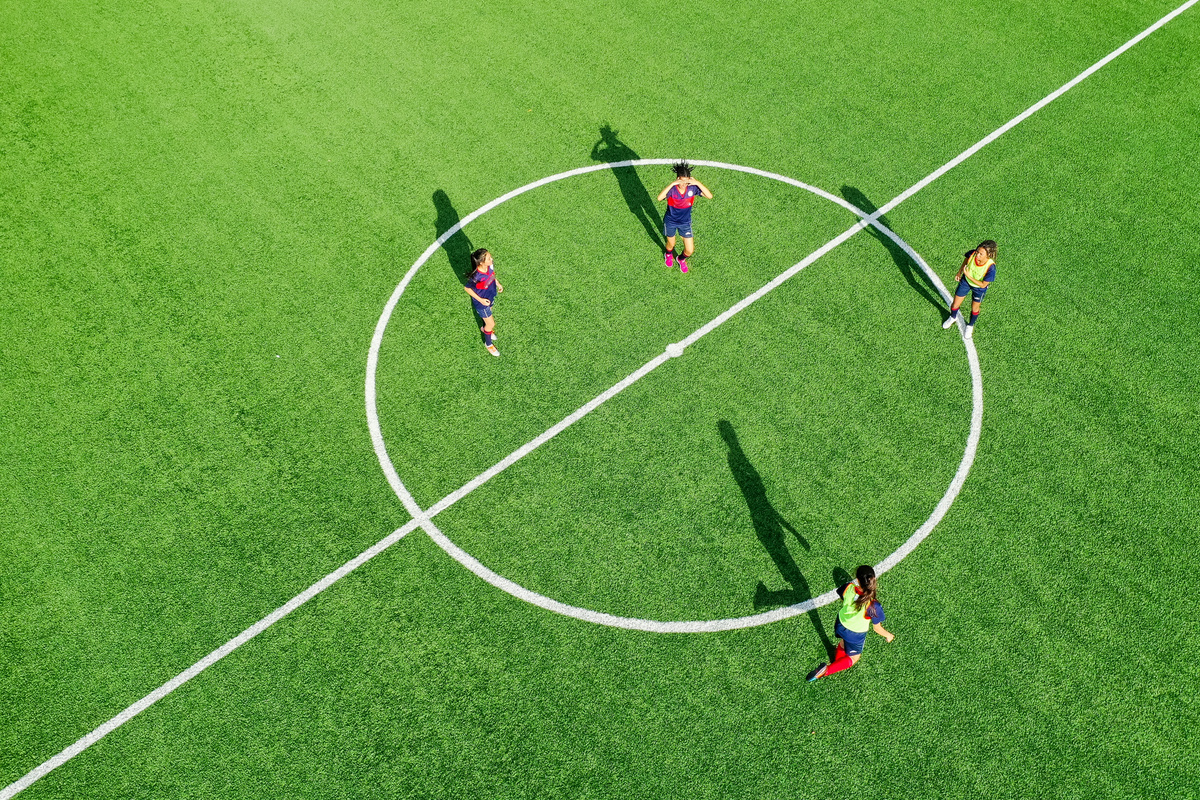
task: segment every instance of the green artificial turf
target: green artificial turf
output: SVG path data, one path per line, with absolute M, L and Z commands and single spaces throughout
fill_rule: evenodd
M 0 14 L 0 643 L 0 786 L 8 785 L 410 520 L 379 466 L 367 428 L 367 348 L 389 295 L 433 240 L 494 198 L 551 174 L 625 159 L 692 158 L 747 165 L 810 183 L 871 213 L 1170 11 L 1172 2 L 684 3 L 263 3 L 8 3 Z M 496 589 L 454 562 L 419 530 L 24 792 L 21 798 L 280 797 L 1195 797 L 1199 792 L 1196 632 L 1187 584 L 1196 562 L 1196 293 L 1200 19 L 1192 8 L 882 218 L 949 284 L 964 252 L 986 237 L 999 241 L 998 274 L 977 328 L 985 407 L 978 453 L 961 495 L 928 540 L 879 582 L 895 644 L 873 637 L 855 669 L 809 686 L 803 677 L 832 647 L 833 608 L 726 634 L 654 634 L 601 626 L 547 612 Z M 889 239 L 864 230 L 441 514 L 434 523 L 491 570 L 555 600 L 612 614 L 662 620 L 711 620 L 763 612 L 825 593 L 858 564 L 881 562 L 930 516 L 962 460 L 972 405 L 967 357 L 931 283 Z M 672 177 L 665 165 L 590 172 L 529 191 L 472 221 L 419 269 L 394 310 L 379 351 L 377 415 L 393 465 L 418 504 L 428 508 L 852 226 L 853 213 L 795 187 L 736 171 L 697 169 L 716 197 L 695 207 L 697 255 L 687 276 L 662 266 L 657 195 Z M 486 354 L 460 279 L 472 248 L 491 248 L 505 291 L 495 304 L 501 359 Z

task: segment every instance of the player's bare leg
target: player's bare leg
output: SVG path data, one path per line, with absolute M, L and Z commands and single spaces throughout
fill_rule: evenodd
M 493 343 L 494 339 L 494 332 L 495 324 L 493 315 L 490 315 L 484 319 L 484 324 L 481 329 L 484 335 L 485 348 L 494 356 L 499 356 L 498 350 Z
M 688 266 L 687 259 L 691 257 L 694 253 L 694 238 L 683 237 L 684 251 L 683 256 L 679 259 L 679 263 L 681 272 L 686 273 L 688 272 Z
M 675 258 L 674 254 L 675 242 L 675 236 L 666 237 L 666 250 L 664 258 L 665 264 L 668 267 L 673 267 Z

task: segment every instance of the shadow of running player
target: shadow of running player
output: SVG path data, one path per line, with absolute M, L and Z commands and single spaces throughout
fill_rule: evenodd
M 784 580 L 791 585 L 790 589 L 771 591 L 760 581 L 757 585 L 754 601 L 755 609 L 800 603 L 813 597 L 809 586 L 787 547 L 787 533 L 794 535 L 806 551 L 810 549 L 808 542 L 773 506 L 767 496 L 763 480 L 742 449 L 736 433 L 729 421 L 719 420 L 718 429 L 729 449 L 727 458 L 731 472 L 745 499 L 757 537 L 778 568 Z M 832 657 L 833 649 L 817 610 L 813 609 L 807 613 L 825 647 Z
M 661 235 L 663 221 L 656 204 L 639 177 L 635 167 L 625 166 L 611 169 L 630 211 L 642 224 L 647 234 L 656 245 L 665 249 L 665 241 Z M 613 130 L 607 123 L 600 127 L 600 139 L 592 146 L 591 160 L 610 164 L 639 159 L 639 155 L 618 138 L 618 131 Z
M 897 243 L 872 225 L 868 225 L 866 230 L 886 248 L 895 264 L 910 286 L 941 312 L 946 312 L 946 304 L 940 297 L 934 285 L 925 273 Z M 873 214 L 879 209 L 858 189 L 851 186 L 842 186 L 843 198 L 868 214 Z M 885 216 L 879 216 L 878 221 L 890 230 L 895 231 Z

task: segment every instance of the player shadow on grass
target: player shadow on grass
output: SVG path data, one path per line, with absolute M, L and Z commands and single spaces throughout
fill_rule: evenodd
M 442 247 L 448 259 L 450 268 L 459 286 L 465 287 L 468 283 L 468 274 L 471 269 L 471 254 L 475 249 L 467 235 L 460 229 L 445 241 Z M 460 222 L 460 217 L 446 193 L 439 189 L 433 193 L 432 198 L 437 214 L 435 225 L 437 239 Z M 476 327 L 482 326 L 483 322 L 475 312 L 465 291 L 462 300 L 470 308 Z M 481 331 L 480 336 L 482 342 L 483 336 Z
M 657 246 L 665 248 L 665 241 L 661 235 L 663 220 L 653 199 L 638 175 L 635 166 L 626 166 L 612 169 L 624 198 L 630 211 L 643 226 L 647 234 Z M 607 123 L 600 127 L 600 138 L 593 147 L 590 156 L 592 160 L 611 164 L 640 158 L 638 154 L 618 138 L 618 131 L 613 130 Z
M 834 567 L 831 574 L 835 587 L 843 587 L 853 581 L 854 579 L 846 570 L 840 567 Z
M 805 550 L 810 550 L 809 542 L 774 507 L 768 498 L 763 480 L 742 449 L 736 433 L 729 421 L 721 419 L 718 423 L 719 432 L 729 448 L 728 459 L 730 470 L 745 499 L 757 537 L 791 588 L 771 591 L 760 581 L 757 585 L 754 600 L 755 609 L 796 604 L 812 598 L 812 593 L 807 582 L 787 547 L 787 532 L 793 534 Z M 807 613 L 826 650 L 832 656 L 833 648 L 817 610 L 813 609 Z
M 933 284 L 925 273 L 899 245 L 872 225 L 868 225 L 867 231 L 887 249 L 897 267 L 911 287 L 924 297 L 940 312 L 945 312 L 946 304 L 940 297 Z M 859 189 L 849 186 L 843 186 L 841 191 L 844 199 L 869 214 L 874 214 L 878 209 Z M 880 216 L 879 222 L 895 233 L 895 230 L 885 216 Z

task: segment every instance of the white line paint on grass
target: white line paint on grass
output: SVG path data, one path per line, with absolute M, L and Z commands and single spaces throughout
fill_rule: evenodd
M 1058 98 L 1167 23 L 1194 5 L 1200 0 L 1188 0 L 1072 79 L 979 141 L 880 208 L 878 214 L 884 215 L 995 140 Z
M 724 631 L 767 624 L 807 612 L 834 601 L 835 591 L 789 606 L 747 616 L 707 620 L 659 620 L 619 616 L 587 608 L 570 605 L 531 590 L 498 573 L 458 546 L 431 519 L 515 464 L 607 402 L 712 331 L 871 224 L 903 249 L 919 266 L 948 303 L 949 293 L 926 263 L 906 242 L 877 220 L 882 212 L 868 213 L 842 199 L 797 180 L 758 169 L 711 161 L 694 161 L 696 165 L 746 172 L 797 186 L 839 204 L 861 218 L 856 224 L 679 342 L 668 344 L 665 351 L 458 489 L 423 511 L 404 485 L 387 454 L 374 401 L 375 368 L 378 362 L 377 348 L 368 354 L 367 405 L 368 423 L 380 464 L 389 482 L 409 512 L 421 520 L 421 528 L 453 558 L 488 583 L 524 601 L 553 612 L 595 624 L 658 633 L 698 633 Z M 970 469 L 981 432 L 982 416 L 982 378 L 971 340 L 963 339 L 971 368 L 973 407 L 967 445 L 955 477 L 929 518 L 905 544 L 910 550 L 932 530 L 950 508 Z M 504 196 L 510 199 L 551 182 L 581 174 L 581 170 L 572 170 L 531 183 Z M 376 328 L 372 347 L 378 347 L 400 294 L 394 294 Z M 400 286 L 404 286 L 437 248 L 429 248 L 411 268 Z M 616 162 L 611 168 L 671 162 L 663 159 Z M 480 210 L 438 238 L 442 242 L 481 214 Z M 493 209 L 502 201 L 494 201 L 483 208 Z
M 0 790 L 0 800 L 11 798 L 45 775 L 65 763 L 191 680 L 247 643 L 348 574 L 389 548 L 418 526 L 418 520 L 412 520 L 297 595 L 188 668 L 160 686 L 19 779 Z
M 96 742 L 234 651 L 359 566 L 385 550 L 425 521 L 418 512 L 414 519 L 341 568 L 307 589 L 200 661 L 17 780 L 0 790 L 0 800 L 8 800 L 50 772 L 85 750 Z M 1200 1 L 1188 0 L 1020 115 L 882 207 L 873 215 L 872 223 L 1014 126 L 1070 89 L 1140 41 Z M 932 527 L 927 530 L 923 526 L 899 549 L 880 565 L 884 570 L 894 566 L 927 536 Z M 386 314 L 390 313 L 412 274 L 412 269 L 389 301 Z M 464 222 L 470 221 L 504 200 L 506 196 L 470 215 Z M 423 259 L 436 250 L 453 232 L 447 232 L 430 247 Z M 372 377 L 378 350 L 377 343 L 373 340 L 369 366 Z M 374 408 L 373 381 L 368 381 L 368 407 Z M 578 170 L 575 174 L 600 169 L 610 168 L 615 165 L 596 165 Z M 966 475 L 961 469 L 952 483 L 965 481 Z M 409 511 L 421 511 L 414 502 Z M 381 339 L 381 330 L 375 333 Z

